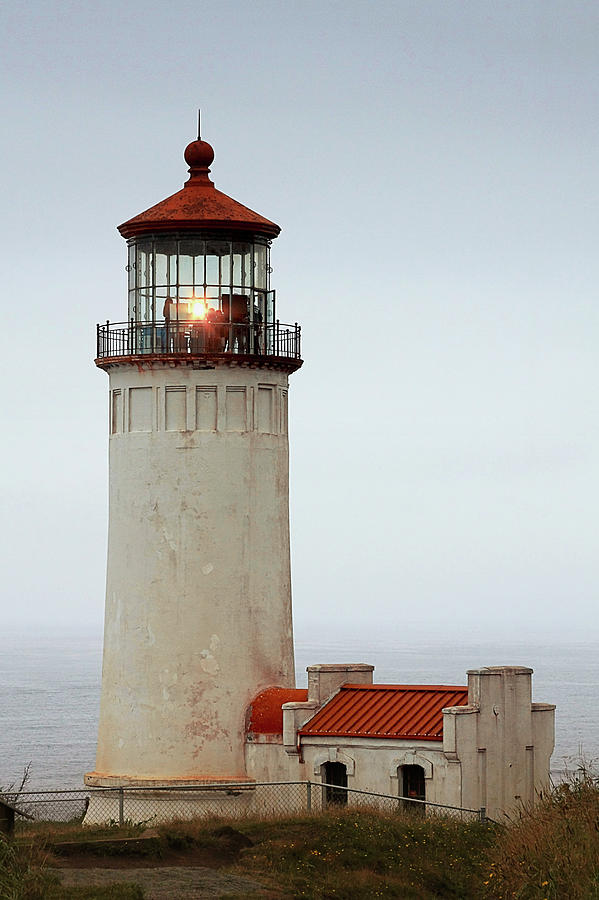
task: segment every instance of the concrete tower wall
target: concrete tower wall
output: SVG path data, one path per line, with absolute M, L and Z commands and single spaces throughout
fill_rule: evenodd
M 227 364 L 206 369 L 153 360 L 139 364 L 110 365 L 110 516 L 102 692 L 96 772 L 85 777 L 88 784 L 169 782 L 178 779 L 244 778 L 244 716 L 251 699 L 266 685 L 294 686 L 291 603 L 288 497 L 287 374 L 269 367 L 251 368 Z

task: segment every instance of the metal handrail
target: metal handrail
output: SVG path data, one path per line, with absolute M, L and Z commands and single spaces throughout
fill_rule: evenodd
M 216 356 L 233 354 L 257 357 L 278 357 L 301 360 L 301 327 L 296 323 L 292 325 L 281 323 L 277 320 L 270 324 L 239 322 L 216 322 L 204 319 L 168 320 L 153 322 L 136 321 L 132 319 L 128 322 L 97 324 L 97 359 L 134 356 Z
M 319 782 L 312 782 L 313 786 L 322 787 L 329 787 L 338 790 L 397 801 L 402 801 L 453 810 L 478 814 L 480 813 L 480 809 L 467 808 L 448 804 L 443 804 L 436 802 L 398 795 L 391 795 L 385 794 L 337 785 L 328 784 Z

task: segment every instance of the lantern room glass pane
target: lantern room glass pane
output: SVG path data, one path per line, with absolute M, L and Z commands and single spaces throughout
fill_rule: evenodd
M 205 283 L 215 285 L 219 284 L 220 279 L 219 276 L 219 267 L 220 259 L 218 255 L 212 252 L 212 246 L 210 243 L 207 247 L 206 256 Z
M 175 318 L 180 321 L 188 320 L 191 316 L 191 311 L 192 301 L 189 299 L 178 295 L 170 299 L 175 301 Z M 171 307 L 171 315 L 172 313 L 172 305 Z
M 194 256 L 198 251 L 197 242 L 181 242 L 179 248 L 179 285 L 192 286 L 194 282 L 193 268 L 194 266 Z M 202 270 L 203 268 L 203 259 L 202 261 Z M 203 282 L 203 275 L 201 280 Z
M 208 286 L 205 291 L 204 295 L 207 301 L 207 304 L 209 308 L 215 309 L 219 308 L 220 289 L 216 286 L 212 287 Z
M 233 270 L 232 281 L 234 285 L 241 285 L 241 258 L 240 254 L 233 252 Z
M 168 300 L 176 302 L 176 293 L 171 296 L 169 289 L 165 286 L 157 287 L 155 293 L 155 305 L 156 319 L 160 319 L 165 318 L 166 312 L 166 307 Z
M 152 243 L 148 241 L 137 244 L 137 253 L 136 270 L 137 278 L 136 282 L 138 287 L 143 287 L 152 284 Z
M 254 286 L 259 289 L 266 289 L 267 285 L 267 246 L 260 244 L 256 244 L 254 247 Z
M 246 285 L 250 282 L 251 264 L 251 244 L 247 243 L 233 242 L 233 285 L 242 287 Z
M 205 283 L 208 285 L 217 285 L 228 284 L 229 280 L 228 276 L 230 245 L 228 241 L 206 241 L 206 274 Z
M 231 269 L 231 246 L 229 242 L 226 243 L 226 252 L 221 256 L 220 265 L 220 285 L 228 290 L 232 282 Z
M 194 257 L 194 271 L 193 284 L 195 288 L 201 289 L 205 282 L 205 264 L 204 245 L 201 241 L 201 249 L 196 249 Z
M 130 291 L 135 289 L 136 269 L 136 249 L 134 243 L 128 246 L 128 263 L 127 267 L 128 279 L 128 288 Z
M 155 258 L 155 285 L 166 285 L 167 281 L 167 254 L 157 248 Z
M 138 292 L 137 313 L 136 320 L 150 322 L 153 320 L 153 298 L 151 290 L 143 290 Z
M 173 243 L 168 254 L 168 282 L 171 294 L 176 293 L 178 282 L 178 256 L 176 243 Z
M 155 248 L 155 285 L 165 286 L 169 284 L 176 285 L 177 280 L 176 273 L 176 259 L 177 249 L 176 242 L 172 241 L 157 241 Z M 170 269 L 173 269 L 172 275 Z

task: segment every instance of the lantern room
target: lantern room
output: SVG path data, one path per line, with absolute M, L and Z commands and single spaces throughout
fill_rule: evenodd
M 128 266 L 129 288 L 128 318 L 144 322 L 152 322 L 169 317 L 176 321 L 206 316 L 208 310 L 222 310 L 234 319 L 250 314 L 250 306 L 260 313 L 265 322 L 274 322 L 274 299 L 269 287 L 269 264 L 270 244 L 266 239 L 255 236 L 249 240 L 234 240 L 234 235 L 201 234 L 146 238 L 130 241 Z
M 209 176 L 214 154 L 213 148 L 199 137 L 184 150 L 190 177 L 180 191 L 119 226 L 119 231 L 128 241 L 128 301 L 126 322 L 98 325 L 97 355 L 99 366 L 116 357 L 159 356 L 189 357 L 230 355 L 293 359 L 300 365 L 300 329 L 298 325 L 285 325 L 278 320 L 275 293 L 270 284 L 270 260 L 271 242 L 280 232 L 279 226 L 217 190 Z

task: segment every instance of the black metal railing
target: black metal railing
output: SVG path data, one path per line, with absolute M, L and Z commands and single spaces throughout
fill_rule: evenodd
M 204 320 L 168 321 L 151 323 L 131 321 L 124 323 L 107 323 L 97 326 L 97 359 L 145 355 L 160 356 L 212 355 L 231 354 L 277 357 L 300 360 L 301 356 L 301 327 L 296 323 L 292 325 L 283 324 L 278 321 L 267 325 L 229 322 L 215 323 Z

